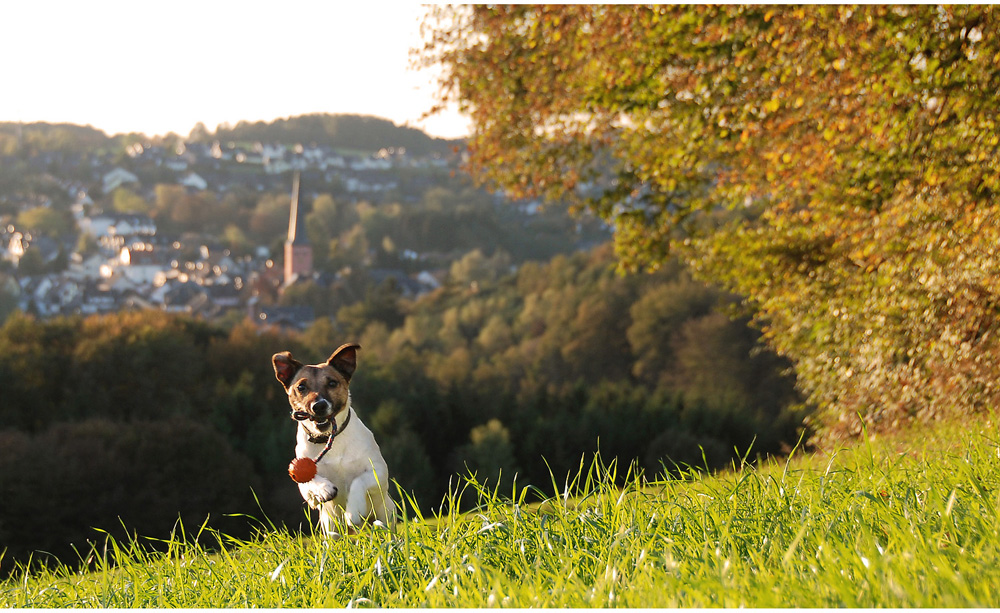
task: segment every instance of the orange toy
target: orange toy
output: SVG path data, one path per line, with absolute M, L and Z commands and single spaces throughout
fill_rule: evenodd
M 326 444 L 322 450 L 314 460 L 307 457 L 300 457 L 293 459 L 288 468 L 288 472 L 293 481 L 302 484 L 310 481 L 317 475 L 317 465 L 331 448 L 335 438 L 340 434 L 347 425 L 350 420 L 350 412 L 347 416 L 342 425 L 338 428 L 335 422 L 332 425 L 332 432 L 327 438 Z
M 311 481 L 315 476 L 317 472 L 316 462 L 310 458 L 303 457 L 293 459 L 288 468 L 288 472 L 293 481 L 300 483 L 305 483 Z

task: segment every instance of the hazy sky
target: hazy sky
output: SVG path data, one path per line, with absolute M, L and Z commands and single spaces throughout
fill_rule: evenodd
M 419 24 L 426 8 L 415 2 L 302 1 L 158 0 L 1 0 L 0 11 L 0 121 L 38 121 L 89 124 L 110 134 L 135 131 L 153 135 L 172 131 L 185 136 L 199 120 L 213 131 L 219 123 L 264 120 L 316 112 L 370 114 L 422 129 L 435 136 L 456 137 L 468 135 L 468 122 L 455 111 L 420 122 L 420 115 L 433 105 L 434 81 L 429 73 L 409 69 L 409 49 L 420 44 Z

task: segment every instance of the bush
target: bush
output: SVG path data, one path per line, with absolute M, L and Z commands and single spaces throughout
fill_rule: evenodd
M 186 525 L 201 525 L 211 514 L 218 519 L 227 513 L 250 513 L 256 508 L 252 488 L 259 488 L 249 460 L 232 448 L 224 437 L 198 422 L 175 418 L 167 420 L 126 424 L 97 419 L 74 424 L 57 424 L 47 431 L 32 435 L 11 430 L 0 432 L 0 494 L 5 502 L 0 508 L 0 549 L 5 549 L 4 565 L 23 559 L 33 551 L 42 550 L 65 559 L 96 535 L 95 529 L 122 535 L 122 524 L 143 536 L 166 537 L 179 519 Z

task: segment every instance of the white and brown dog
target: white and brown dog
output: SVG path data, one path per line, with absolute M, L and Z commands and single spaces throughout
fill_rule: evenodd
M 292 416 L 298 423 L 295 452 L 297 458 L 316 458 L 329 445 L 328 450 L 316 465 L 316 475 L 312 480 L 299 484 L 300 493 L 309 505 L 320 510 L 320 522 L 326 534 L 336 534 L 338 526 L 345 526 L 349 533 L 367 522 L 378 521 L 392 529 L 395 520 L 394 505 L 388 494 L 388 468 L 372 433 L 357 416 L 352 406 L 348 385 L 355 370 L 359 344 L 346 344 L 335 350 L 325 364 L 305 365 L 295 360 L 288 351 L 275 354 L 272 359 L 276 376 L 287 392 Z

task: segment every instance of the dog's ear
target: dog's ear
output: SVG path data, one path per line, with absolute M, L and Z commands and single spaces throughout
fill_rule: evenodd
M 349 343 L 341 346 L 331 355 L 327 363 L 332 367 L 339 371 L 349 381 L 351 377 L 356 369 L 357 359 L 357 351 L 361 348 L 359 344 L 353 343 Z
M 288 351 L 273 354 L 272 361 L 276 377 L 286 389 L 291 385 L 293 376 L 303 367 L 303 364 L 294 359 Z

